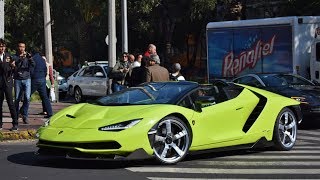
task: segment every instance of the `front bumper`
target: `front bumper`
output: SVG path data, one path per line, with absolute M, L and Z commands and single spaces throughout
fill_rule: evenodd
M 69 159 L 91 160 L 118 160 L 135 160 L 148 159 L 154 157 L 150 155 L 145 151 L 145 150 L 141 148 L 134 151 L 123 156 L 118 155 L 114 154 L 94 154 L 84 153 L 80 151 L 73 149 L 56 148 L 50 147 L 51 148 L 46 147 L 42 147 L 37 151 L 34 153 L 39 156 L 40 156 L 61 157 Z
M 314 115 L 319 116 L 320 114 L 320 106 L 309 105 L 301 104 L 301 110 L 303 115 L 306 116 L 312 116 Z
M 78 130 L 70 128 L 52 128 L 40 128 L 38 132 L 39 136 L 39 140 L 36 147 L 39 147 L 39 153 L 46 152 L 50 153 L 44 153 L 48 155 L 52 154 L 54 156 L 57 154 L 67 157 L 76 157 L 80 156 L 87 157 L 110 157 L 113 159 L 117 156 L 129 157 L 133 153 L 140 149 L 142 149 L 146 154 L 150 156 L 153 154 L 153 150 L 150 144 L 147 131 L 129 129 L 118 132 L 112 132 L 100 131 L 96 129 L 84 129 Z

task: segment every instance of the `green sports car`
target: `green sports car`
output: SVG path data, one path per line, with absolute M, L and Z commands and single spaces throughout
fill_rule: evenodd
M 302 119 L 298 101 L 256 88 L 237 84 L 228 84 L 217 81 L 210 85 L 203 85 L 193 82 L 181 81 L 179 82 L 153 82 L 130 88 L 103 97 L 92 103 L 77 104 L 64 109 L 54 115 L 38 131 L 39 140 L 37 144 L 39 148 L 38 153 L 45 155 L 59 155 L 70 158 L 93 158 L 97 159 L 112 158 L 125 158 L 129 159 L 144 158 L 153 156 L 163 164 L 173 164 L 183 160 L 187 154 L 206 150 L 216 150 L 238 148 L 248 148 L 273 145 L 277 150 L 289 150 L 294 146 L 297 136 L 297 125 Z

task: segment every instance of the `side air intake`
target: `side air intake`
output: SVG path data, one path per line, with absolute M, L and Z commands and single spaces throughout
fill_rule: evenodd
M 257 105 L 251 113 L 249 117 L 244 125 L 243 129 L 241 130 L 246 133 L 251 127 L 255 122 L 263 110 L 267 102 L 267 98 L 255 92 L 251 91 L 253 93 L 259 98 L 259 101 Z

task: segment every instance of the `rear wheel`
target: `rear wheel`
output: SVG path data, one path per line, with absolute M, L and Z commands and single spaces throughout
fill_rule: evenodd
M 162 163 L 167 164 L 172 164 L 176 163 L 180 161 L 185 157 L 188 152 L 191 142 L 190 131 L 188 127 L 183 121 L 176 117 L 172 116 L 168 116 L 159 122 L 156 132 L 153 148 L 156 159 Z
M 76 103 L 79 103 L 83 101 L 83 97 L 81 89 L 79 87 L 75 87 L 74 94 L 74 98 Z
M 274 145 L 275 149 L 280 150 L 291 150 L 294 145 L 296 141 L 297 133 L 297 122 L 295 114 L 288 108 L 284 108 L 279 114 L 276 121 L 274 129 L 273 138 Z

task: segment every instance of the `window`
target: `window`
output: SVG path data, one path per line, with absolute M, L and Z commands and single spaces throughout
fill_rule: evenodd
M 93 69 L 93 74 L 96 75 L 96 73 L 102 73 L 104 78 L 105 77 L 106 77 L 104 73 L 102 68 L 99 66 L 94 66 Z
M 263 87 L 261 83 L 255 78 L 251 76 L 245 76 L 247 77 L 240 78 L 235 80 L 235 83 L 244 84 L 255 87 Z
M 82 75 L 82 76 L 87 77 L 92 77 L 93 73 L 92 75 L 92 69 L 93 71 L 92 67 L 89 67 L 85 69 Z

